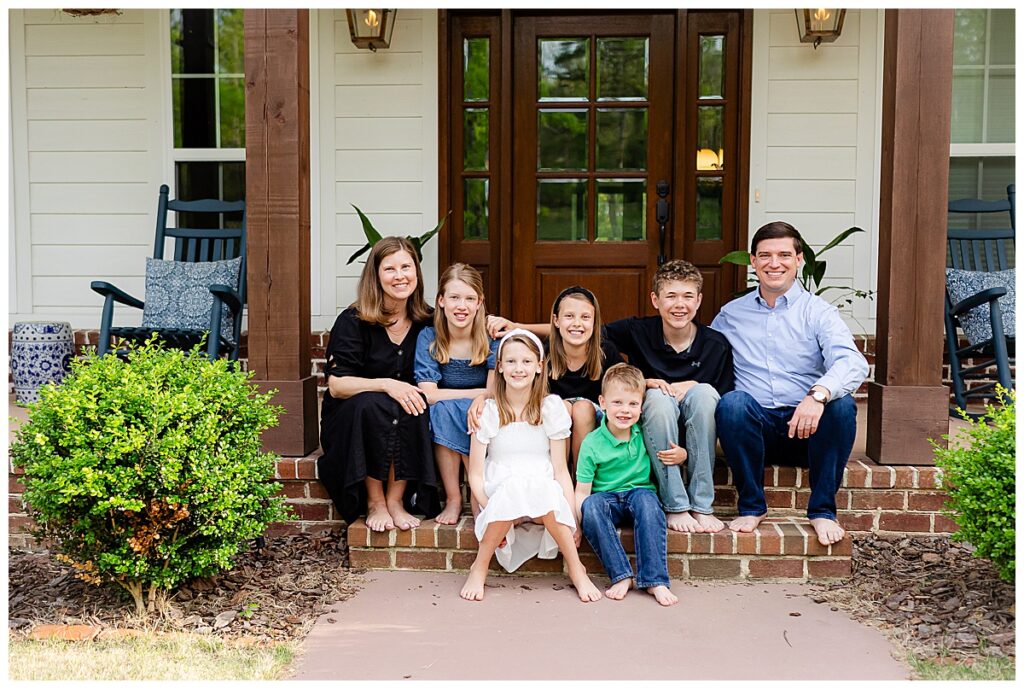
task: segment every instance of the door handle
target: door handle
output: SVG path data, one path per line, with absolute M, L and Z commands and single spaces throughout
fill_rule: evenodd
M 658 197 L 656 204 L 656 220 L 659 225 L 659 252 L 657 262 L 659 266 L 663 265 L 667 259 L 665 253 L 666 227 L 669 220 L 669 203 L 667 198 L 670 188 L 669 183 L 665 180 L 659 180 L 656 184 L 656 193 Z

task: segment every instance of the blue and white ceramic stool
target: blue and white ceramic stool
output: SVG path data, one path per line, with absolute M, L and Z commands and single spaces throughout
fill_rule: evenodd
M 50 382 L 59 383 L 69 371 L 70 361 L 74 351 L 71 324 L 66 322 L 17 322 L 13 327 L 10 365 L 14 381 L 16 401 L 20 406 L 37 402 L 40 387 Z

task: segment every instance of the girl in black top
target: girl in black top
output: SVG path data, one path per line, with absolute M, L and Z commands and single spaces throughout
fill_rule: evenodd
M 549 390 L 563 399 L 572 419 L 572 433 L 570 447 L 570 465 L 573 465 L 584 437 L 597 427 L 600 416 L 598 401 L 603 376 L 607 368 L 621 361 L 621 356 L 611 341 L 603 337 L 599 305 L 594 294 L 581 286 L 572 286 L 562 291 L 553 303 L 547 362 Z
M 430 518 L 439 512 L 438 483 L 432 455 L 427 404 L 421 391 L 413 383 L 413 364 L 418 333 L 431 322 L 432 311 L 424 300 L 421 269 L 413 246 L 403 237 L 384 237 L 374 245 L 360 277 L 356 302 L 337 317 L 326 352 L 327 390 L 322 404 L 321 443 L 324 453 L 318 461 L 319 476 L 344 520 L 350 523 L 365 511 L 367 526 L 374 531 L 414 528 L 421 522 L 409 512 L 420 512 Z

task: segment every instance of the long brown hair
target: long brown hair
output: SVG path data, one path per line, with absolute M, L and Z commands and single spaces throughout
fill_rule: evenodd
M 490 342 L 486 328 L 486 314 L 483 281 L 481 274 L 473 267 L 463 263 L 454 263 L 443 272 L 439 280 L 437 291 L 438 299 L 442 298 L 448 285 L 455 280 L 463 282 L 475 292 L 479 299 L 479 308 L 471 325 L 470 334 L 472 342 L 471 366 L 477 366 L 486 362 L 490 352 Z M 447 317 L 442 308 L 436 307 L 434 311 L 434 319 L 435 339 L 429 350 L 432 357 L 441 364 L 447 364 L 451 359 L 449 351 L 451 335 Z
M 542 424 L 541 406 L 548 393 L 547 379 L 542 368 L 533 381 L 526 406 L 523 411 L 522 420 L 532 425 L 538 425 Z M 499 373 L 495 378 L 495 393 L 494 397 L 499 413 L 499 424 L 503 426 L 516 421 L 515 414 L 507 398 L 507 388 L 504 375 Z M 522 334 L 514 334 L 503 340 L 497 352 L 497 366 L 500 366 L 502 352 L 510 343 L 520 343 L 527 347 L 538 359 L 542 363 L 543 355 L 532 338 Z
M 554 321 L 558 314 L 560 306 L 565 298 L 573 298 L 588 302 L 594 308 L 593 331 L 590 339 L 586 345 L 586 358 L 583 370 L 589 380 L 599 380 L 605 353 L 600 345 L 602 323 L 598 301 L 591 291 L 579 286 L 572 286 L 562 291 L 555 300 L 552 307 L 552 324 L 549 340 L 549 358 L 547 364 L 548 374 L 552 380 L 558 380 L 568 371 L 567 358 L 564 342 L 559 330 Z
M 379 325 L 386 326 L 393 322 L 396 314 L 388 313 L 384 307 L 384 292 L 379 279 L 379 269 L 383 260 L 393 254 L 404 250 L 411 256 L 416 270 L 417 286 L 406 302 L 406 314 L 413 322 L 422 322 L 431 318 L 431 310 L 424 298 L 423 276 L 419 260 L 414 247 L 405 237 L 389 236 L 382 238 L 374 244 L 359 279 L 356 301 L 352 304 L 357 310 L 361 320 Z

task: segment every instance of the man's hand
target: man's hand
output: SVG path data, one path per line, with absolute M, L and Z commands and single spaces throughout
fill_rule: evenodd
M 675 466 L 684 463 L 687 459 L 687 451 L 675 443 L 670 441 L 670 448 L 656 453 L 658 458 L 665 466 Z
M 797 437 L 805 440 L 817 431 L 819 421 L 823 413 L 825 405 L 807 396 L 797 406 L 788 425 L 789 429 L 788 434 L 789 438 Z

